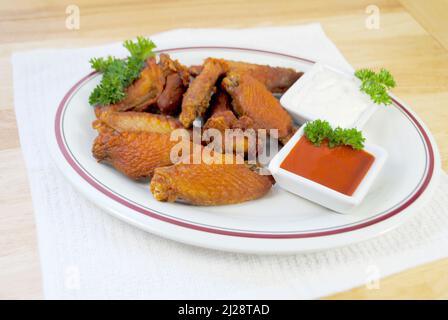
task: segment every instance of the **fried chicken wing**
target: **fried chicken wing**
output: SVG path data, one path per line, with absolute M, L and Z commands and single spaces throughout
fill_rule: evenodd
M 204 129 L 210 128 L 223 129 L 230 128 L 232 123 L 238 119 L 236 117 L 231 110 L 231 103 L 229 95 L 225 92 L 218 90 L 211 100 L 210 107 L 208 111 L 209 116 L 204 126 Z M 223 126 L 217 125 L 213 125 L 213 123 L 217 123 L 218 119 L 223 118 L 219 122 L 224 121 Z
M 94 157 L 100 162 L 110 163 L 116 169 L 132 179 L 142 179 L 152 176 L 154 169 L 158 167 L 171 165 L 170 154 L 171 148 L 177 143 L 170 141 L 170 134 L 162 134 L 147 132 L 124 132 L 120 133 L 109 128 L 107 129 L 102 129 L 95 141 L 92 150 Z
M 157 105 L 162 114 L 171 114 L 169 115 L 177 114 L 179 111 L 181 106 L 183 95 L 185 92 L 187 87 L 183 83 L 181 78 L 176 72 L 167 76 L 165 88 L 157 100 Z
M 157 168 L 151 181 L 150 188 L 155 198 L 160 201 L 167 201 L 171 202 L 179 200 L 190 204 L 207 206 L 212 205 L 222 205 L 239 203 L 259 198 L 263 196 L 271 189 L 273 181 L 271 177 L 260 175 L 251 169 L 245 164 L 227 163 L 235 160 L 233 155 L 220 155 L 220 163 L 206 164 L 212 161 L 205 153 L 203 156 L 203 162 L 199 164 L 186 164 L 181 162 L 169 167 Z
M 210 109 L 210 115 L 203 127 L 204 133 L 204 137 L 207 141 L 211 140 L 212 133 L 209 129 L 217 129 L 221 134 L 222 139 L 218 141 L 213 140 L 217 149 L 225 152 L 241 150 L 245 153 L 249 152 L 249 140 L 252 136 L 252 147 L 251 152 L 256 153 L 256 137 L 255 132 L 247 132 L 246 129 L 253 129 L 253 121 L 245 115 L 238 119 L 231 109 L 230 97 L 225 92 L 220 91 L 213 97 Z M 233 135 L 226 136 L 226 130 L 231 129 Z M 232 143 L 233 147 L 229 144 Z
M 171 59 L 169 55 L 163 53 L 159 55 L 159 65 L 161 68 L 164 75 L 167 76 L 174 73 L 177 73 L 182 80 L 183 83 L 186 87 L 189 83 L 190 79 L 190 75 L 189 68 L 180 63 L 178 60 L 175 60 Z
M 232 110 L 230 98 L 228 94 L 220 90 L 215 94 L 212 100 L 209 110 L 210 110 L 210 114 L 205 124 L 204 125 L 204 129 L 213 128 L 221 130 L 230 129 L 253 129 L 253 121 L 249 117 L 245 116 L 238 118 L 236 116 Z
M 217 88 L 217 91 L 215 95 L 214 95 L 210 104 L 210 108 L 208 109 L 208 113 L 209 117 L 219 114 L 221 112 L 223 112 L 231 110 L 231 103 L 230 96 L 224 91 Z
M 203 128 L 204 130 L 211 129 L 216 129 L 224 132 L 224 130 L 232 128 L 234 123 L 238 120 L 232 111 L 228 110 L 226 111 L 222 111 L 218 113 L 213 115 L 209 118 L 207 120 Z
M 235 112 L 240 116 L 248 116 L 253 122 L 254 129 L 278 129 L 278 137 L 281 139 L 288 137 L 293 130 L 292 119 L 286 111 L 281 106 L 279 102 L 263 84 L 248 74 L 246 73 L 239 74 L 239 73 L 232 72 L 227 74 L 227 77 L 222 80 L 222 85 L 232 98 L 232 104 Z
M 129 110 L 138 111 L 144 111 L 152 104 L 156 102 L 164 87 L 165 82 L 165 78 L 160 67 L 156 64 L 155 58 L 148 58 L 146 61 L 146 65 L 143 70 L 142 70 L 138 79 L 126 89 L 126 97 L 121 101 L 113 106 L 116 111 L 125 111 Z
M 172 60 L 167 54 L 161 54 L 159 63 L 166 78 L 165 86 L 157 101 L 157 105 L 162 114 L 168 114 L 173 115 L 179 113 L 183 96 L 188 86 L 190 78 L 188 68 L 180 63 L 176 60 Z
M 244 62 L 221 59 L 220 60 L 227 72 L 231 72 L 246 73 L 246 72 L 266 86 L 268 90 L 274 93 L 283 93 L 296 81 L 303 75 L 303 72 L 298 72 L 290 68 L 278 67 L 274 67 L 267 65 L 262 65 Z M 202 66 L 198 65 L 194 65 L 189 68 L 190 73 L 194 76 L 196 76 L 202 71 Z
M 246 73 L 250 75 L 257 80 L 264 84 L 268 90 L 274 93 L 283 93 L 303 75 L 303 72 L 298 72 L 290 68 L 276 67 L 272 67 L 268 65 L 262 65 L 243 62 L 238 61 L 224 60 L 224 62 L 227 66 L 227 70 L 231 72 Z
M 202 71 L 190 84 L 183 98 L 182 105 L 182 110 L 179 119 L 184 126 L 184 127 L 189 128 L 192 124 L 196 117 L 203 115 L 209 106 L 210 100 L 216 89 L 215 85 L 219 77 L 224 74 L 225 71 L 222 65 L 218 60 L 209 58 L 205 62 Z
M 115 112 L 109 109 L 107 109 L 97 113 L 98 122 L 99 121 L 105 124 L 109 127 L 119 132 L 141 132 L 139 131 L 157 133 L 171 133 L 174 129 L 183 128 L 180 122 L 175 118 L 168 116 L 161 115 L 142 112 L 135 112 L 131 111 L 127 112 Z
M 170 157 L 171 148 L 178 143 L 175 141 L 170 141 L 170 135 L 172 130 L 183 127 L 176 119 L 168 117 L 146 113 L 130 112 L 106 112 L 100 113 L 98 120 L 94 121 L 93 126 L 99 133 L 93 144 L 92 151 L 94 157 L 100 162 L 104 162 L 109 163 L 118 170 L 132 179 L 137 179 L 146 178 L 152 176 L 155 168 L 172 164 Z
M 203 65 L 193 65 L 188 68 L 189 70 L 190 75 L 194 77 L 198 76 L 201 72 L 203 68 Z

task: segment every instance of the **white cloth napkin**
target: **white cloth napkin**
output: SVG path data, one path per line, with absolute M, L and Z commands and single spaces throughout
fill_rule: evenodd
M 36 219 L 45 298 L 176 298 L 183 299 L 206 298 L 210 299 L 249 298 L 316 298 L 368 283 L 372 291 L 382 287 L 375 279 L 448 255 L 448 177 L 444 174 L 433 198 L 420 213 L 399 228 L 373 240 L 346 247 L 315 253 L 279 256 L 262 256 L 226 253 L 184 245 L 146 233 L 112 217 L 81 196 L 62 175 L 52 162 L 46 145 L 45 130 L 54 123 L 50 116 L 67 90 L 89 71 L 89 57 L 111 54 L 125 54 L 119 43 L 108 46 L 70 50 L 42 50 L 14 54 L 13 62 L 15 107 L 22 149 L 27 165 Z M 159 48 L 201 45 L 239 46 L 280 51 L 322 61 L 343 69 L 352 69 L 318 24 L 303 26 L 233 30 L 177 30 L 151 36 Z

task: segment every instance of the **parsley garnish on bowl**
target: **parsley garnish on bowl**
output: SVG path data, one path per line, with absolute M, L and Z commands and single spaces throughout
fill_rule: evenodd
M 328 121 L 318 119 L 311 122 L 309 122 L 305 125 L 304 132 L 305 136 L 316 146 L 320 146 L 325 139 L 328 143 L 328 146 L 331 148 L 342 145 L 349 146 L 356 150 L 362 150 L 364 147 L 364 143 L 365 139 L 360 131 L 355 128 L 345 129 L 338 127 L 334 129 L 331 126 Z
M 89 103 L 92 105 L 107 105 L 116 103 L 122 100 L 126 97 L 125 89 L 135 80 L 139 77 L 140 72 L 144 66 L 145 59 L 154 55 L 153 50 L 156 46 L 151 40 L 143 37 L 138 37 L 135 42 L 128 40 L 123 43 L 123 46 L 129 51 L 130 55 L 125 60 L 110 56 L 106 58 L 93 58 L 89 61 L 92 68 L 99 72 L 103 73 L 103 77 L 99 85 L 94 89 L 89 97 Z
M 394 88 L 396 84 L 394 79 L 390 72 L 386 69 L 382 69 L 377 73 L 371 70 L 367 69 L 360 69 L 355 72 L 355 76 L 360 79 L 362 83 L 360 89 L 362 91 L 368 94 L 371 98 L 376 104 L 383 104 L 388 105 L 392 102 L 388 92 L 389 89 Z

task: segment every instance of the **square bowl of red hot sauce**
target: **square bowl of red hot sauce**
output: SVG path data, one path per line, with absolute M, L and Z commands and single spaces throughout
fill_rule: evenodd
M 280 187 L 292 193 L 340 213 L 348 213 L 363 201 L 371 186 L 381 170 L 387 158 L 387 151 L 377 145 L 365 144 L 364 150 L 355 150 L 349 146 L 339 146 L 330 148 L 325 141 L 319 146 L 313 145 L 304 134 L 304 124 L 272 160 L 269 165 L 269 170 Z

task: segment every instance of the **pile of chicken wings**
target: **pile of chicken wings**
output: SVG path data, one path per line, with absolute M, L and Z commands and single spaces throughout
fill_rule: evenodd
M 221 153 L 213 155 L 214 159 L 222 157 L 222 161 L 209 161 L 210 154 L 204 154 L 199 163 L 192 161 L 172 161 L 171 150 L 180 142 L 170 139 L 173 130 L 182 129 L 191 130 L 195 119 L 202 119 L 202 129 L 216 129 L 222 132 L 227 129 L 277 129 L 279 141 L 284 144 L 295 131 L 291 117 L 282 107 L 274 94 L 282 94 L 303 74 L 292 69 L 213 58 L 207 58 L 202 65 L 186 66 L 164 54 L 160 54 L 157 61 L 155 57 L 148 58 L 138 79 L 126 89 L 126 98 L 113 105 L 95 107 L 96 120 L 92 123 L 98 134 L 92 146 L 93 156 L 100 162 L 109 164 L 130 178 L 135 180 L 150 179 L 150 189 L 156 200 L 163 201 L 178 201 L 194 205 L 220 205 L 238 203 L 262 197 L 271 189 L 273 182 L 272 176 L 259 174 L 257 168 L 242 161 L 234 161 L 239 155 L 225 148 Z M 185 147 L 190 149 L 196 147 L 203 148 L 205 143 L 198 146 L 192 141 L 187 141 Z M 185 156 L 192 157 L 192 153 Z

